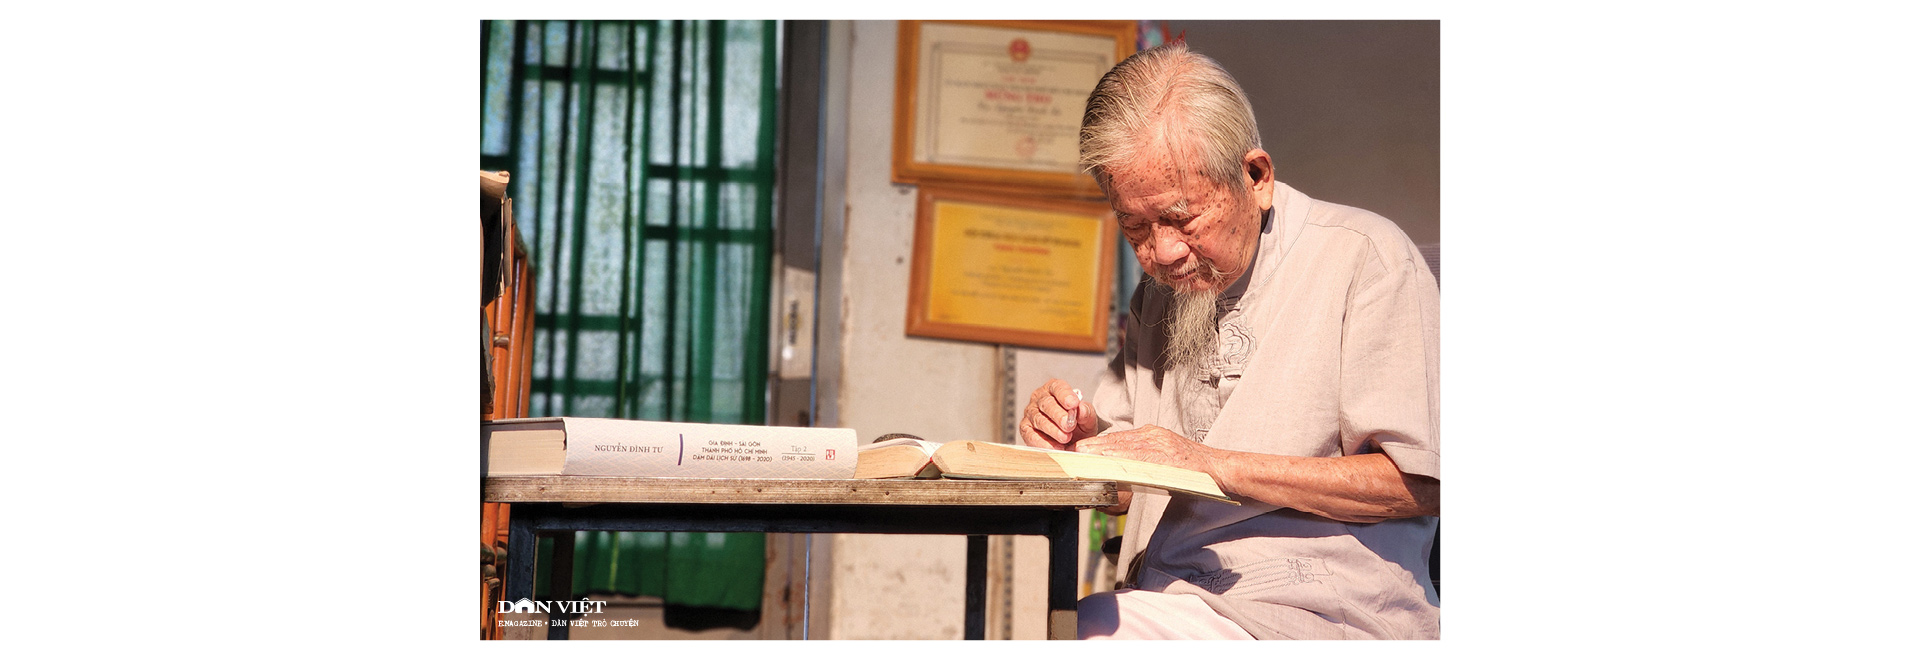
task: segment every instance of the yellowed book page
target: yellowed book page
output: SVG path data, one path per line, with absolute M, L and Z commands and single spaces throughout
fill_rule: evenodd
M 945 475 L 952 477 L 986 479 L 1042 479 L 1061 480 L 1070 478 L 1048 455 L 1048 451 L 1017 446 L 969 441 L 947 443 L 934 455 L 934 463 Z
M 488 475 L 494 476 L 549 475 L 560 474 L 565 464 L 565 432 L 559 429 L 527 429 L 520 430 L 492 432 L 489 440 Z
M 1219 487 L 1210 475 L 1193 470 L 1122 458 L 1057 451 L 1051 451 L 1051 455 L 1061 468 L 1076 479 L 1111 480 L 1149 486 L 1198 495 L 1228 502 L 1233 502 Z
M 858 451 L 858 461 L 854 477 L 858 479 L 911 478 L 920 477 L 937 477 L 937 474 L 927 473 L 931 457 L 940 444 L 923 440 L 902 438 L 879 441 L 860 447 Z
M 934 462 L 949 477 L 984 479 L 1103 480 L 1191 494 L 1236 504 L 1220 490 L 1210 475 L 1196 471 L 1122 458 L 1013 445 L 964 441 L 945 444 L 935 455 Z

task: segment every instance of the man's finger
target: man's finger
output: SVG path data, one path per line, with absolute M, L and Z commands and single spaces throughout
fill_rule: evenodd
M 1067 434 L 1071 432 L 1075 426 L 1073 414 L 1061 405 L 1060 401 L 1051 396 L 1044 396 L 1029 406 L 1032 410 L 1031 415 L 1046 419 L 1046 423 L 1035 423 L 1040 424 L 1051 425 L 1056 429 L 1061 430 L 1060 438 L 1065 438 Z
M 1030 419 L 1023 417 L 1018 426 L 1017 432 L 1023 444 L 1031 446 L 1039 447 L 1041 443 L 1037 433 L 1032 429 Z
M 1091 403 L 1084 400 L 1079 389 L 1075 389 L 1074 392 L 1079 403 L 1075 411 L 1077 421 L 1075 426 L 1079 434 L 1088 435 L 1097 430 L 1097 415 Z
M 1064 409 L 1071 410 L 1077 409 L 1081 398 L 1079 391 L 1063 380 L 1054 379 L 1049 381 L 1046 387 L 1055 399 Z
M 1019 425 L 1019 433 L 1024 443 L 1034 447 L 1045 447 L 1057 449 L 1064 449 L 1064 444 L 1051 440 L 1034 428 L 1031 417 L 1024 418 Z
M 1108 434 L 1081 439 L 1075 442 L 1074 451 L 1081 452 L 1095 453 L 1105 447 L 1111 440 L 1112 434 Z
M 1056 420 L 1048 416 L 1059 413 L 1043 411 L 1045 400 L 1040 403 L 1030 405 L 1023 421 L 1029 428 L 1056 445 L 1063 445 L 1071 439 L 1067 431 L 1060 428 Z

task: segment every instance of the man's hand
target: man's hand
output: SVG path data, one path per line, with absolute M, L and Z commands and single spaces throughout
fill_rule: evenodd
M 1402 473 L 1387 454 L 1377 453 L 1321 458 L 1286 456 L 1224 450 L 1197 443 L 1161 427 L 1150 425 L 1077 441 L 1069 448 L 1077 452 L 1115 456 L 1185 468 L 1206 473 L 1231 497 L 1254 500 L 1351 523 L 1372 523 L 1390 519 L 1439 514 L 1439 481 L 1433 478 Z
M 1119 457 L 1195 470 L 1214 476 L 1217 484 L 1221 479 L 1216 472 L 1216 461 L 1223 451 L 1200 444 L 1159 426 L 1148 425 L 1134 429 L 1111 433 L 1079 441 L 1071 449 L 1078 452 Z
M 1030 446 L 1065 450 L 1076 441 L 1095 434 L 1098 422 L 1092 404 L 1082 398 L 1079 392 L 1062 380 L 1052 379 L 1033 392 L 1018 427 L 1018 433 L 1023 443 Z

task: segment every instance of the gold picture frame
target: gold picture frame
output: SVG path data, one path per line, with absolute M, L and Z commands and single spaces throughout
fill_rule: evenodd
M 1116 227 L 1111 210 L 1104 203 L 1022 195 L 1011 191 L 922 185 L 919 189 L 906 329 L 908 335 L 1101 353 L 1106 349 L 1117 245 Z
M 1101 195 L 1093 180 L 1078 167 L 1078 130 L 1086 99 L 1102 74 L 1134 51 L 1138 25 L 1131 21 L 900 21 L 897 57 L 892 174 L 894 182 L 914 184 L 932 182 L 1019 187 L 1091 198 Z

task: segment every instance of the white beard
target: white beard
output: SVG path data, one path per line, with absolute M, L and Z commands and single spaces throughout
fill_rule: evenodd
M 1166 352 L 1168 365 L 1172 367 L 1185 366 L 1195 370 L 1206 364 L 1215 354 L 1218 337 L 1218 327 L 1216 321 L 1216 304 L 1219 294 L 1217 288 L 1191 292 L 1172 292 L 1173 306 L 1166 320 L 1167 344 Z

